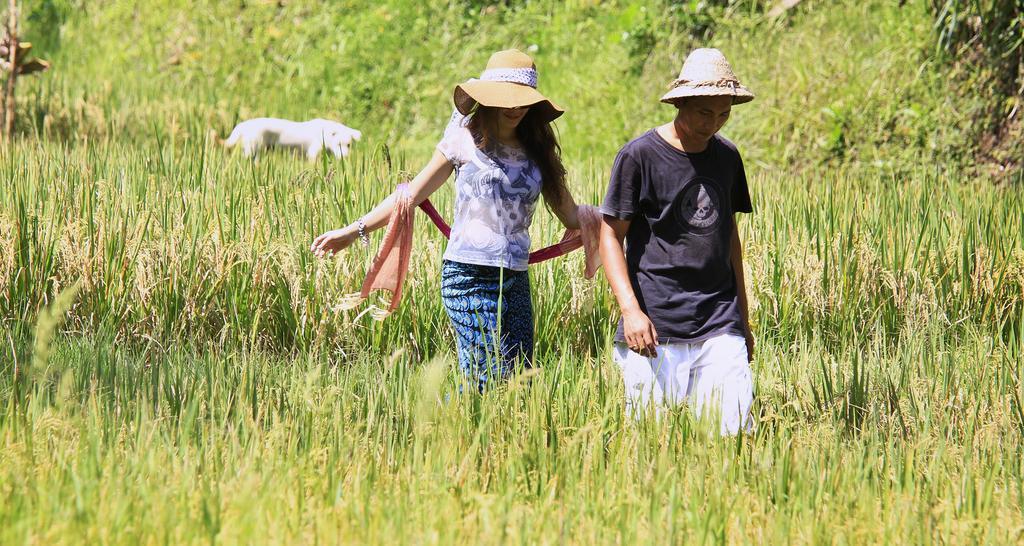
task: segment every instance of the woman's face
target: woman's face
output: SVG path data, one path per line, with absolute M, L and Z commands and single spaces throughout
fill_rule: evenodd
M 527 107 L 505 108 L 498 108 L 498 123 L 501 128 L 508 129 L 515 129 L 525 116 L 529 109 L 528 105 Z

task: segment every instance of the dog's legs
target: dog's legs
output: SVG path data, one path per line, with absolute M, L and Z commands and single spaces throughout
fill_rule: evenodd
M 309 161 L 315 161 L 318 157 L 323 147 L 323 142 L 314 142 L 309 145 L 306 151 L 306 155 Z
M 247 135 L 242 138 L 242 145 L 243 155 L 246 157 L 254 157 L 261 146 L 260 142 L 250 136 Z
M 231 148 L 235 146 L 239 140 L 241 131 L 237 126 L 230 134 L 227 140 L 223 141 L 223 145 L 227 148 Z M 216 136 L 216 131 L 211 130 L 211 135 Z

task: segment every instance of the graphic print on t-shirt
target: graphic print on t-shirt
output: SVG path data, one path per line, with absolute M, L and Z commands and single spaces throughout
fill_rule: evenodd
M 456 110 L 437 148 L 456 169 L 455 192 L 455 209 L 450 240 L 444 254 L 445 259 L 466 264 L 506 267 L 520 272 L 527 269 L 530 241 L 529 230 L 542 188 L 542 177 L 537 164 L 531 160 L 525 150 L 496 143 L 486 149 L 480 149 L 475 138 L 468 128 L 468 119 Z
M 696 177 L 686 183 L 675 204 L 675 213 L 680 223 L 689 227 L 691 232 L 701 234 L 707 234 L 714 231 L 720 220 L 721 201 L 715 181 L 706 177 Z

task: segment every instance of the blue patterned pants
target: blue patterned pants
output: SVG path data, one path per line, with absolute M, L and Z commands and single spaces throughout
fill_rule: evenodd
M 442 300 L 453 327 L 457 342 L 459 366 L 468 381 L 482 392 L 489 384 L 507 379 L 520 363 L 527 368 L 531 365 L 533 356 L 533 316 L 528 272 L 505 269 L 497 267 L 468 264 L 445 260 L 442 268 L 441 291 Z

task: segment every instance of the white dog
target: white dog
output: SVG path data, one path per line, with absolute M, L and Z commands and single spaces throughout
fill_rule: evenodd
M 274 118 L 257 118 L 241 122 L 235 126 L 229 137 L 223 144 L 227 147 L 233 147 L 240 142 L 245 156 L 252 157 L 264 148 L 279 147 L 298 149 L 310 160 L 316 160 L 322 150 L 327 149 L 336 157 L 348 156 L 352 141 L 361 139 L 361 132 L 337 122 L 318 118 L 303 122 L 299 122 Z

